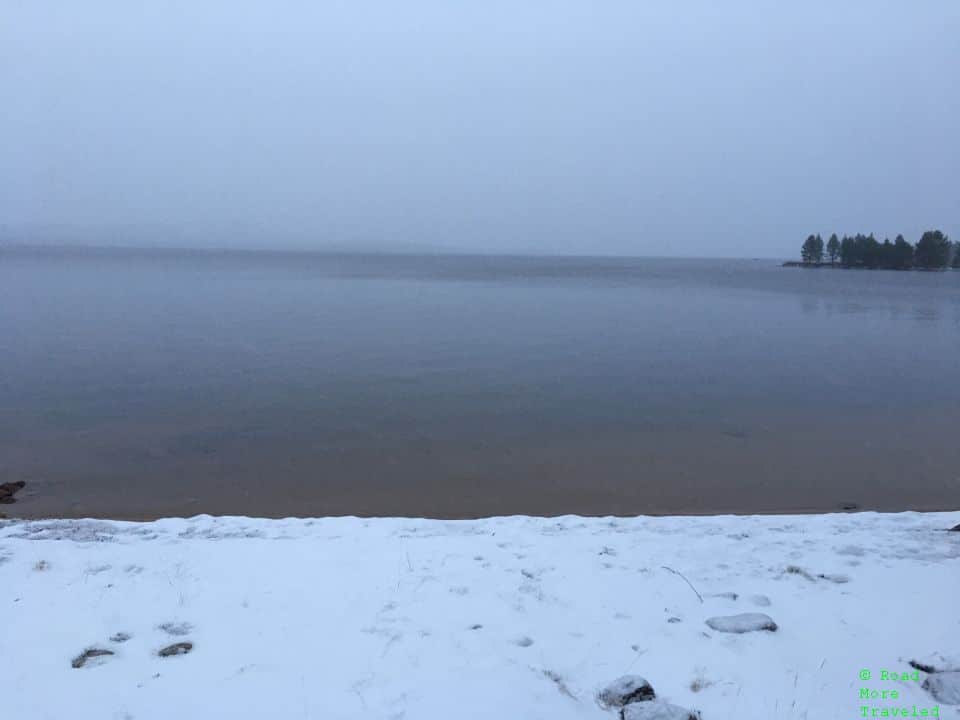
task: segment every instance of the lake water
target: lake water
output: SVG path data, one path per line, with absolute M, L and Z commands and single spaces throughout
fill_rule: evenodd
M 960 509 L 960 274 L 783 269 L 774 261 L 519 257 L 333 255 L 302 253 L 31 249 L 0 248 L 0 481 L 26 479 L 29 488 L 8 511 L 23 515 L 146 517 L 173 514 L 484 516 L 494 514 L 626 514 L 833 510 L 845 503 L 882 509 Z

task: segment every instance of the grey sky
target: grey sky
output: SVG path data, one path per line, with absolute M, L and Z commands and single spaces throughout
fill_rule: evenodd
M 70 238 L 268 247 L 320 245 L 398 247 L 417 245 L 488 251 L 767 256 L 793 255 L 808 231 L 919 235 L 929 225 L 960 236 L 960 4 L 957 0 L 805 2 L 490 1 L 414 0 L 410 1 L 90 0 L 0 0 L 0 223 L 8 227 L 73 225 Z M 118 235 L 93 228 L 123 227 Z

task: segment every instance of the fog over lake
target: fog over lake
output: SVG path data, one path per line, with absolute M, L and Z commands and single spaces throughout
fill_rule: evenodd
M 960 238 L 957 167 L 960 150 L 960 4 L 953 0 L 859 0 L 783 3 L 752 0 L 654 2 L 561 0 L 456 4 L 440 0 L 326 2 L 239 0 L 90 0 L 86 2 L 6 2 L 0 27 L 1 142 L 0 155 L 0 241 L 149 244 L 232 247 L 432 248 L 489 253 L 782 258 L 793 256 L 808 233 L 872 233 L 916 241 L 924 230 L 936 228 Z

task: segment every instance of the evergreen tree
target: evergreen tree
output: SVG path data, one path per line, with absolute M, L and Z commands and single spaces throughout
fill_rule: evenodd
M 872 234 L 866 235 L 858 233 L 854 238 L 854 252 L 855 260 L 853 265 L 862 266 L 869 268 L 876 268 L 880 266 L 881 260 L 881 246 Z
M 948 264 L 950 258 L 951 244 L 948 238 L 940 230 L 924 232 L 915 249 L 914 258 L 915 264 L 919 267 L 930 269 L 945 268 Z
M 849 236 L 844 236 L 840 244 L 840 252 L 841 264 L 846 267 L 851 267 L 857 265 L 857 252 L 855 240 Z
M 894 269 L 912 269 L 914 261 L 914 247 L 904 239 L 902 235 L 898 235 L 895 240 L 894 247 Z
M 830 257 L 831 265 L 833 265 L 840 253 L 840 242 L 835 232 L 830 237 L 827 243 L 827 251 Z
M 884 242 L 880 247 L 880 266 L 885 269 L 895 269 L 895 249 L 889 238 L 885 238 Z
M 819 261 L 817 253 L 817 237 L 811 234 L 802 245 L 801 252 L 802 261 L 805 263 L 811 264 Z

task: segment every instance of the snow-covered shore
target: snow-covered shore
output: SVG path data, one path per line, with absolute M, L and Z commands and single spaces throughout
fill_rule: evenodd
M 861 718 L 861 708 L 939 707 L 940 717 L 960 717 L 960 707 L 939 703 L 914 679 L 881 681 L 881 671 L 912 672 L 909 659 L 960 653 L 960 533 L 943 531 L 960 522 L 960 513 L 864 513 L 809 516 L 653 518 L 497 518 L 475 521 L 341 518 L 272 520 L 201 517 L 141 523 L 93 521 L 0 521 L 0 718 L 20 719 L 301 718 L 485 718 L 616 718 L 595 701 L 600 687 L 625 674 L 642 674 L 665 701 L 700 710 L 704 719 Z M 761 612 L 778 625 L 776 632 L 723 633 L 705 623 L 712 617 Z M 157 651 L 176 642 L 193 643 L 190 653 L 160 658 Z M 89 647 L 113 652 L 73 668 L 71 662 Z M 861 688 L 898 691 L 899 699 L 860 699 Z

